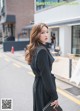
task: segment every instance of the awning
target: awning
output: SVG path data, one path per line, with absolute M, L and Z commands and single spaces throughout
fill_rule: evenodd
M 73 24 L 71 25 L 76 24 L 74 25 L 79 24 L 80 24 L 80 17 L 78 18 L 73 18 L 69 19 L 71 18 L 64 20 L 58 21 L 49 23 L 45 23 L 50 27 L 51 26 L 58 26 L 65 25 L 69 25 Z M 32 29 L 32 28 L 34 24 L 30 24 L 26 26 L 23 28 L 23 30 Z
M 55 26 L 68 25 L 80 23 L 80 18 L 75 18 L 71 19 L 63 20 L 51 23 L 47 23 L 49 27 L 50 26 Z
M 8 23 L 15 23 L 16 22 L 16 18 L 15 15 L 5 15 L 7 16 L 1 19 L 1 24 Z

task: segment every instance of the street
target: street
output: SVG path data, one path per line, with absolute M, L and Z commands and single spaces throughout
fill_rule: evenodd
M 29 66 L 26 62 L 22 62 L 18 60 L 16 59 L 18 58 L 13 58 L 14 55 L 12 55 L 12 57 L 7 55 L 6 53 L 0 52 L 0 99 L 3 98 L 11 98 L 13 101 L 13 106 L 12 111 L 32 111 L 33 104 L 32 91 L 32 87 L 34 79 L 34 76 Z M 71 85 L 57 79 L 56 79 L 58 95 L 59 95 L 59 103 L 63 109 L 63 111 L 80 111 L 80 89 L 73 86 L 71 86 Z M 0 111 L 1 109 L 1 104 L 0 106 Z M 71 89 L 73 90 L 70 90 Z
M 43 85 L 45 82 L 46 86 L 50 86 L 51 88 L 48 87 L 48 92 L 50 88 L 51 89 L 53 90 L 54 88 L 53 84 L 49 85 L 52 81 L 47 81 L 52 79 L 47 77 L 50 76 L 47 74 L 49 70 L 51 70 L 51 74 L 54 74 L 56 82 L 56 87 L 58 95 L 58 100 L 59 104 L 63 110 L 61 111 L 80 111 L 80 11 L 79 13 L 80 7 L 80 0 L 0 0 L 0 111 L 33 111 L 33 85 L 35 77 L 31 68 L 27 63 L 25 59 L 25 54 L 28 54 L 29 51 L 29 60 L 32 59 L 31 56 L 34 58 L 35 54 L 38 54 L 37 48 L 38 50 L 40 46 L 41 53 L 42 52 L 37 61 L 38 67 L 41 71 L 40 72 L 42 75 L 41 82 L 43 77 L 44 78 L 45 78 L 44 82 L 36 91 L 34 87 L 34 92 L 38 91 L 40 96 L 38 97 L 36 92 L 34 96 L 38 98 L 40 97 L 42 102 L 44 100 L 42 99 L 47 97 L 47 93 L 40 93 L 40 89 L 44 87 Z M 34 62 L 36 61 L 36 57 L 32 63 L 32 67 L 35 71 Z M 39 109 L 36 107 L 38 106 L 36 101 L 35 103 L 36 103 L 35 109 Z M 36 83 L 38 82 L 35 82 L 35 86 L 37 87 Z M 44 102 L 40 103 L 44 105 Z M 46 70 L 44 70 L 45 68 L 46 66 Z M 56 97 L 54 93 L 55 99 Z M 45 50 L 42 49 L 47 49 Z M 45 87 L 44 90 L 46 89 Z M 46 101 L 47 103 L 47 98 Z

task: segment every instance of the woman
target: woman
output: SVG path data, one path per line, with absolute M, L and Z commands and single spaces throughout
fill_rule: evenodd
M 30 37 L 30 43 L 27 48 L 26 52 L 26 56 L 25 57 L 27 61 L 30 65 L 35 76 L 35 78 L 33 86 L 33 111 L 42 111 L 43 107 L 51 101 L 52 101 L 51 106 L 55 105 L 58 106 L 58 100 L 57 100 L 58 98 L 56 90 L 55 79 L 54 75 L 51 74 L 52 64 L 54 60 L 46 46 L 46 45 L 48 38 L 48 26 L 46 24 L 42 23 L 39 24 L 34 26 L 32 29 Z

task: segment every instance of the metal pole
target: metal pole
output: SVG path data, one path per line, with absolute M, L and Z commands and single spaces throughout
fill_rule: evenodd
M 72 59 L 69 59 L 69 78 L 71 78 L 72 68 Z

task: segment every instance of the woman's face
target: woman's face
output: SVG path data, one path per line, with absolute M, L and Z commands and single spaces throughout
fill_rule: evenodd
M 48 40 L 48 31 L 47 27 L 44 26 L 41 31 L 40 38 L 40 42 L 41 40 L 43 44 L 47 44 L 46 43 Z

